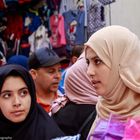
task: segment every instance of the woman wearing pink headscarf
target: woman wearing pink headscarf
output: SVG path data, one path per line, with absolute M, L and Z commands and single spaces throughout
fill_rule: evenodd
M 64 132 L 67 135 L 74 135 L 80 133 L 81 135 L 81 139 L 85 140 L 86 138 L 92 123 L 95 118 L 96 114 L 95 110 L 95 106 L 97 102 L 97 95 L 95 90 L 86 72 L 87 70 L 87 65 L 85 57 L 85 54 L 82 54 L 75 64 L 72 65 L 67 71 L 65 81 L 65 85 L 64 83 L 65 89 L 65 97 L 63 97 L 59 100 L 57 100 L 53 106 L 52 111 L 52 116 L 59 126 Z M 92 116 L 90 120 L 89 118 L 89 122 L 85 123 L 85 127 L 84 128 L 84 123 L 91 114 L 92 112 Z

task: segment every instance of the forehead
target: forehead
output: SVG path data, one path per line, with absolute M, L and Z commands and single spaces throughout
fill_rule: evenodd
M 94 50 L 89 47 L 87 47 L 85 51 L 85 55 L 87 59 L 88 57 L 88 59 L 96 57 L 97 55 Z
M 9 88 L 11 89 L 12 87 L 12 89 L 21 87 L 22 86 L 26 86 L 26 84 L 22 78 L 18 76 L 10 76 L 6 77 L 6 78 L 3 83 L 3 85 L 1 91 L 3 88 L 3 91 L 6 87 L 6 89 Z M 13 84 L 14 83 L 16 84 Z
M 9 75 L 11 76 L 7 76 L 4 81 L 5 84 L 5 82 L 9 82 L 14 81 L 12 82 L 16 81 L 20 81 L 20 82 L 25 84 L 24 80 L 19 76 L 15 76 Z

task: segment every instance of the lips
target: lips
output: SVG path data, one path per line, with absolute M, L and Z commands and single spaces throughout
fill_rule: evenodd
M 101 83 L 99 81 L 92 80 L 92 83 L 94 84 Z
M 97 87 L 97 85 L 101 82 L 99 81 L 92 80 L 92 83 L 95 88 Z
M 55 83 L 53 83 L 53 85 L 58 86 L 59 84 L 59 82 Z
M 18 116 L 23 114 L 24 112 L 24 110 L 17 110 L 10 113 L 14 114 L 12 115 Z

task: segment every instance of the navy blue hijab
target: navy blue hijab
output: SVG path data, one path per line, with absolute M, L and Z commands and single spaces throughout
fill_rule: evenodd
M 23 122 L 17 123 L 12 122 L 5 118 L 1 111 L 0 112 L 0 137 L 11 138 L 13 139 L 11 140 L 50 140 L 57 137 L 64 136 L 64 133 L 60 130 L 56 124 L 45 111 L 41 106 L 37 104 L 36 99 L 36 94 L 35 96 L 36 91 L 35 90 L 35 86 L 32 78 L 28 71 L 26 69 L 19 65 L 15 65 L 9 64 L 10 65 L 1 66 L 0 69 L 0 91 L 1 91 L 3 84 L 7 76 L 14 75 L 16 75 L 15 74 L 19 76 L 23 79 L 29 90 L 31 97 L 31 105 L 30 110 L 26 118 Z M 17 83 L 12 83 L 15 84 Z

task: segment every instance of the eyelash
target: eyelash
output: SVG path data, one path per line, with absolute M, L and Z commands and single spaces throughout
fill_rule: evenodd
M 86 62 L 89 66 L 89 61 L 90 60 L 86 59 Z
M 99 65 L 100 64 L 104 62 L 101 60 L 102 59 L 97 58 L 93 60 L 95 65 Z M 88 59 L 87 60 L 86 58 L 86 62 L 89 66 L 90 62 Z
M 5 93 L 2 97 L 6 99 L 8 99 L 11 95 L 11 93 Z
M 95 64 L 98 65 L 102 63 L 102 60 L 98 58 L 97 57 L 94 61 Z
M 21 97 L 25 97 L 28 93 L 29 95 L 29 91 L 26 89 L 25 89 L 21 91 L 20 90 L 19 94 Z M 10 97 L 12 93 L 8 92 L 10 93 L 6 93 L 1 96 L 6 99 L 10 98 Z
M 25 89 L 21 91 L 20 94 L 23 98 L 24 97 L 30 92 L 26 89 Z

